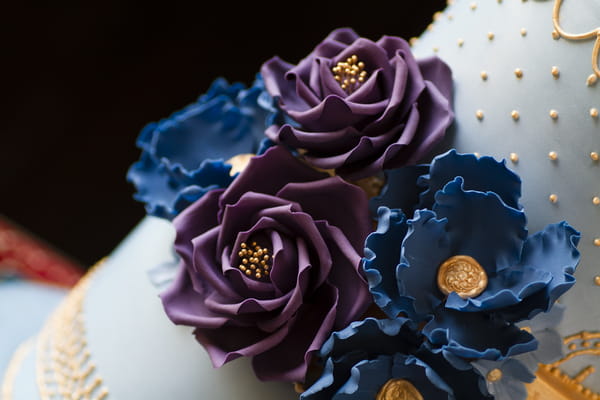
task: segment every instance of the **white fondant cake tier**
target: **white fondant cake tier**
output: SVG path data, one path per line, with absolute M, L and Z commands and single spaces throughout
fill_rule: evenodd
M 507 160 L 507 165 L 519 174 L 523 182 L 522 204 L 526 211 L 530 233 L 536 232 L 549 223 L 565 220 L 581 232 L 580 249 L 582 256 L 576 275 L 577 284 L 559 300 L 568 307 L 559 331 L 565 337 L 583 332 L 600 333 L 600 244 L 600 162 L 595 158 L 600 152 L 600 83 L 588 84 L 589 77 L 594 74 L 592 56 L 596 38 L 581 40 L 553 37 L 553 7 L 561 2 L 557 0 L 536 1 L 498 0 L 473 1 L 457 0 L 444 11 L 413 46 L 416 57 L 436 54 L 449 64 L 453 72 L 455 122 L 441 150 L 454 147 L 461 152 L 475 152 Z M 600 27 L 600 0 L 563 0 L 558 15 L 559 26 L 568 33 L 583 33 Z M 577 340 L 564 347 L 566 352 L 585 350 L 588 354 L 561 364 L 561 368 L 572 378 L 588 366 L 600 367 L 596 342 Z M 600 394 L 600 376 L 593 374 L 580 383 Z

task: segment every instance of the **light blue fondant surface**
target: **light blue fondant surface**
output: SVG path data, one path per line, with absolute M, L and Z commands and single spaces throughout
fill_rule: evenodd
M 418 57 L 437 55 L 446 61 L 452 68 L 455 88 L 454 103 L 456 120 L 441 150 L 454 147 L 463 152 L 475 152 L 507 160 L 507 164 L 522 177 L 523 201 L 531 235 L 548 224 L 566 220 L 583 234 L 579 246 L 582 256 L 576 275 L 577 283 L 560 301 L 568 307 L 559 331 L 564 336 L 584 331 L 600 332 L 600 287 L 594 283 L 594 277 L 600 274 L 600 247 L 594 245 L 594 238 L 600 238 L 600 206 L 593 204 L 592 199 L 600 194 L 600 163 L 591 159 L 590 152 L 600 152 L 600 120 L 589 115 L 591 107 L 600 110 L 600 82 L 593 86 L 586 85 L 587 77 L 593 73 L 591 60 L 594 40 L 574 41 L 563 38 L 553 39 L 552 9 L 556 1 L 488 0 L 473 1 L 455 0 L 414 45 L 413 49 Z M 600 0 L 564 0 L 559 17 L 562 27 L 568 32 L 581 33 L 600 27 Z M 600 368 L 598 357 L 578 357 L 561 367 L 573 377 L 589 364 Z M 593 374 L 582 383 L 596 392 L 600 392 L 600 374 Z M 511 116 L 511 110 L 517 110 L 521 116 L 516 122 Z M 559 77 L 555 78 L 551 73 L 553 65 L 559 69 Z M 514 73 L 518 67 L 524 74 L 519 80 Z M 511 152 L 518 156 L 518 162 L 509 161 Z M 557 110 L 558 118 L 550 118 L 550 110 Z M 548 200 L 551 194 L 558 196 L 555 204 Z M 476 117 L 477 109 L 483 111 L 483 120 Z M 549 152 L 556 152 L 557 160 L 549 159 Z M 481 71 L 487 72 L 487 81 L 481 78 Z
M 283 400 L 298 398 L 291 384 L 263 383 L 255 378 L 248 359 L 238 359 L 219 369 L 213 369 L 206 353 L 193 337 L 191 328 L 174 326 L 165 316 L 157 291 L 147 273 L 159 264 L 172 261 L 173 255 L 171 248 L 175 233 L 169 221 L 153 217 L 146 217 L 98 270 L 93 278 L 84 303 L 84 322 L 87 332 L 87 340 L 92 362 L 96 365 L 97 377 L 101 377 L 109 392 L 108 400 L 162 400 L 166 399 L 189 400 L 227 400 L 237 398 L 261 400 L 271 398 Z M 37 400 L 31 394 L 31 387 L 36 385 L 34 363 L 26 360 L 17 379 L 13 400 Z
M 0 380 L 17 347 L 23 342 L 36 335 L 50 313 L 56 306 L 65 294 L 66 290 L 53 287 L 43 284 L 17 280 L 0 282 Z

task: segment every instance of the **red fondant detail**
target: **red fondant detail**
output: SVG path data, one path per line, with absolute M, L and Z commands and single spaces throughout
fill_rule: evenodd
M 13 272 L 27 279 L 68 287 L 72 286 L 80 279 L 84 272 L 83 268 L 38 239 L 26 232 L 15 224 L 0 217 L 0 274 Z

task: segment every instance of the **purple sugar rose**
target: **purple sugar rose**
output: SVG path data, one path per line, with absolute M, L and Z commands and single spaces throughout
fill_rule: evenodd
M 360 268 L 364 241 L 371 228 L 366 195 L 363 191 L 337 177 L 330 177 L 307 166 L 281 146 L 275 146 L 262 155 L 254 157 L 248 166 L 228 188 L 212 190 L 181 213 L 173 222 L 177 232 L 175 247 L 182 260 L 179 274 L 172 286 L 161 296 L 166 313 L 174 323 L 195 327 L 195 337 L 206 349 L 215 367 L 242 356 L 253 356 L 253 367 L 258 378 L 264 380 L 304 381 L 308 366 L 332 331 L 341 329 L 362 316 L 372 301 Z
M 352 29 L 339 29 L 334 31 L 295 67 L 276 57 L 266 62 L 262 67 L 261 72 L 267 91 L 276 99 L 290 122 L 269 127 L 265 133 L 273 140 L 300 150 L 308 162 L 319 168 L 332 169 L 347 179 L 357 179 L 373 175 L 382 170 L 416 163 L 440 141 L 453 118 L 450 101 L 452 89 L 451 71 L 448 66 L 437 57 L 415 60 L 406 41 L 398 37 L 384 36 L 376 42 L 360 37 Z

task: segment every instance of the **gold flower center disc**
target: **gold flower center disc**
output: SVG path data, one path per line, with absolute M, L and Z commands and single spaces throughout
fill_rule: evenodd
M 488 284 L 488 280 L 486 272 L 474 258 L 464 255 L 458 255 L 448 259 L 441 264 L 438 270 L 437 281 L 439 289 L 446 295 L 455 292 L 463 299 L 477 296 L 483 292 Z
M 425 400 L 421 394 L 412 383 L 404 379 L 389 379 L 379 391 L 376 397 L 376 400 Z
M 246 168 L 252 157 L 256 155 L 255 154 L 249 153 L 239 154 L 229 159 L 224 163 L 232 165 L 230 172 L 231 177 L 232 176 L 239 172 L 242 172 Z

